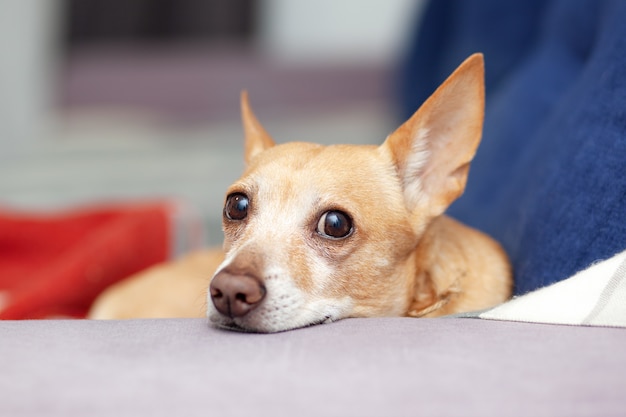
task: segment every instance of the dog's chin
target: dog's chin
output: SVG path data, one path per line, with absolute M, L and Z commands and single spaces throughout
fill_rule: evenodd
M 241 326 L 237 324 L 233 321 L 229 321 L 223 320 L 217 321 L 209 320 L 211 324 L 215 327 L 219 329 L 232 331 L 246 333 L 267 333 L 256 330 L 250 329 Z
M 245 333 L 276 333 L 328 323 L 335 321 L 337 320 L 330 316 L 323 317 L 323 318 L 306 323 L 292 325 L 276 326 L 250 325 L 245 320 L 228 318 L 218 313 L 218 314 L 208 316 L 210 324 L 219 329 Z

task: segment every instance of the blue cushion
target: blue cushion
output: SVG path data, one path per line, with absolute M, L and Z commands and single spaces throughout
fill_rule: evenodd
M 504 2 L 497 0 L 438 0 L 430 3 L 402 67 L 399 97 L 404 116 L 410 114 L 464 58 L 476 51 L 485 52 L 487 101 L 483 140 L 473 164 L 465 194 L 449 209 L 449 214 L 492 235 L 501 242 L 511 257 L 516 279 L 516 293 L 521 294 L 565 278 L 597 260 L 606 258 L 626 248 L 626 23 L 626 1 L 575 0 Z

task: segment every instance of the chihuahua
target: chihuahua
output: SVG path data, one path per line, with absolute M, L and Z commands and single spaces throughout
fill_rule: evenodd
M 256 332 L 276 332 L 353 317 L 401 316 L 432 317 L 488 308 L 506 300 L 512 291 L 512 273 L 506 254 L 493 239 L 443 214 L 449 205 L 464 192 L 470 163 L 481 139 L 484 108 L 484 67 L 482 54 L 473 55 L 460 65 L 420 108 L 379 146 L 323 145 L 295 142 L 276 145 L 252 112 L 245 91 L 241 102 L 245 139 L 245 172 L 226 192 L 223 214 L 224 251 L 208 250 L 190 255 L 177 262 L 160 265 L 113 286 L 96 299 L 90 318 L 191 317 L 202 316 L 202 303 L 197 302 L 198 294 L 206 293 L 206 316 L 217 327 Z

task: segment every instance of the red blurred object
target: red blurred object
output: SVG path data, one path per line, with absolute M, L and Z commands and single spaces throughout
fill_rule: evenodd
M 0 210 L 0 319 L 36 319 L 62 316 L 80 318 L 85 317 L 92 302 L 106 287 L 130 275 L 168 258 L 170 254 L 171 236 L 170 205 L 166 203 L 146 203 L 142 204 L 129 204 L 83 209 L 51 214 L 24 213 Z

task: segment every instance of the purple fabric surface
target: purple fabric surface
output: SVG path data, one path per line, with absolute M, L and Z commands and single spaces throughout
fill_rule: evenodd
M 626 397 L 622 391 L 626 383 L 626 329 L 557 326 L 464 319 L 354 319 L 283 333 L 268 335 L 234 333 L 210 328 L 203 319 L 108 321 L 0 321 L 0 415 L 91 416 L 129 415 L 310 416 L 336 415 L 341 416 L 488 416 L 624 416 Z

